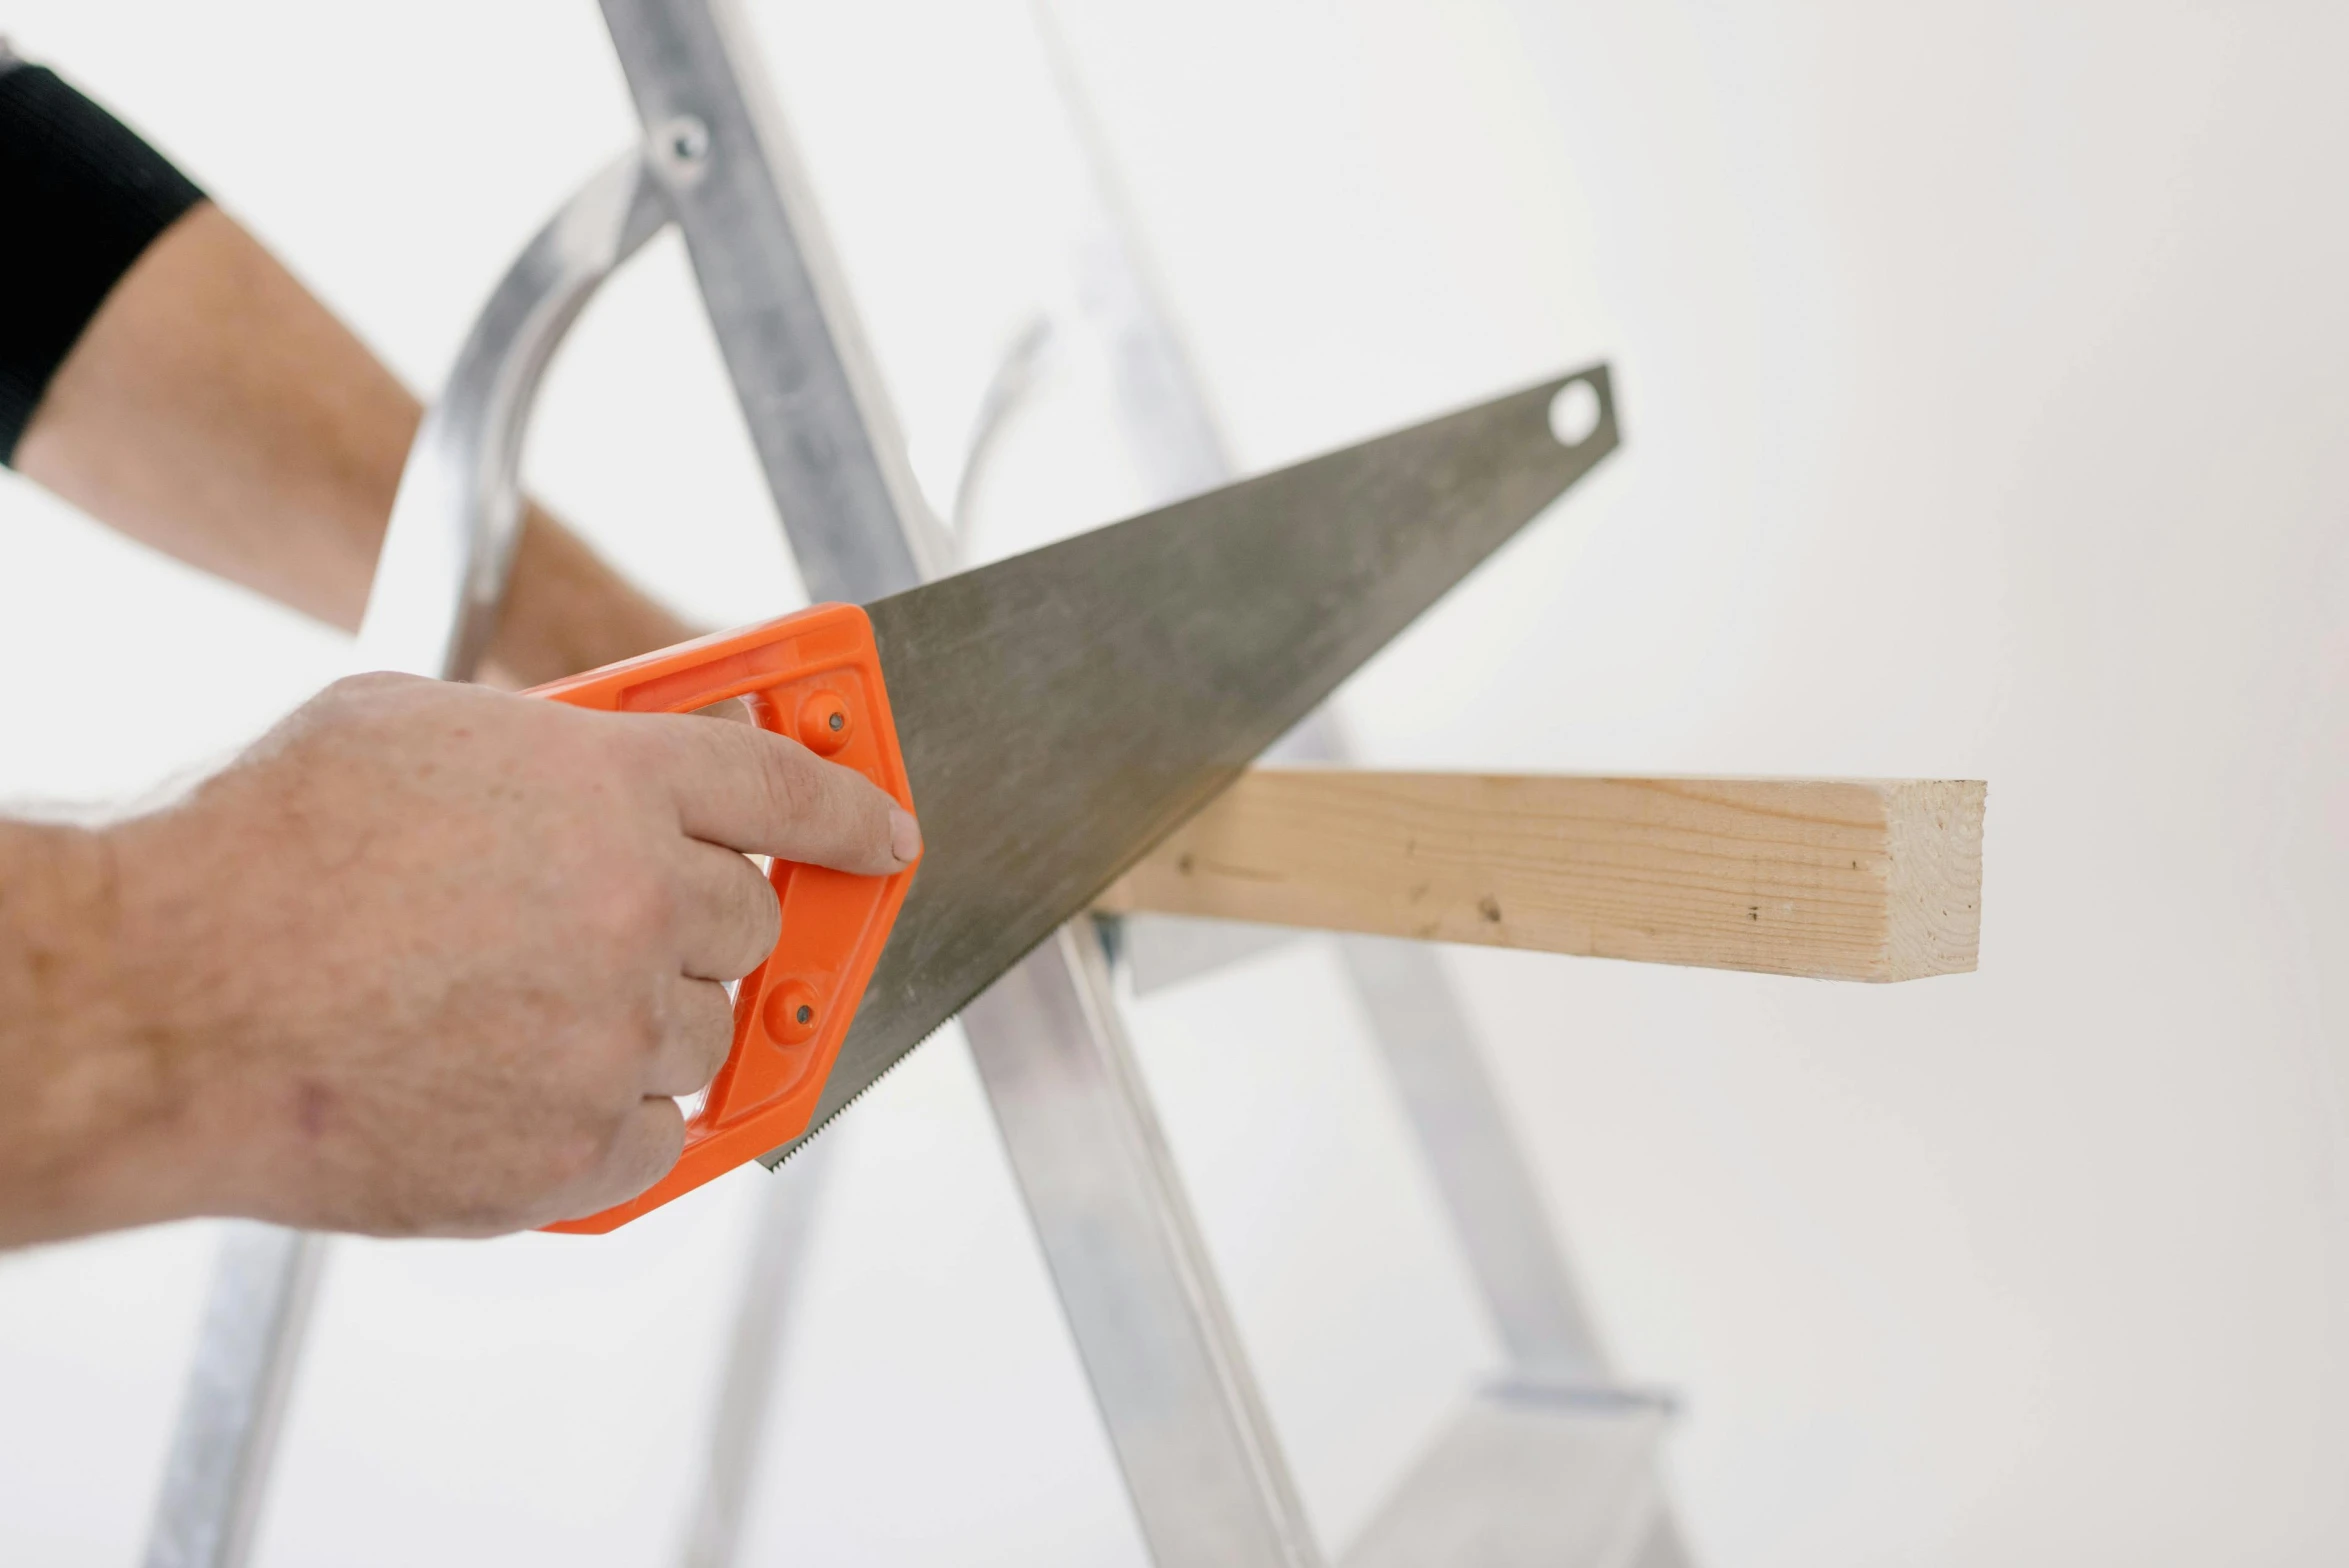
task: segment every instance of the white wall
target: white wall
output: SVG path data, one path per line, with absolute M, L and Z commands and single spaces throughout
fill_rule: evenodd
M 1345 710 L 1376 761 L 1436 766 L 1964 775 L 1992 781 L 1982 972 L 1876 990 L 1482 952 L 1452 953 L 1612 1348 L 1630 1376 L 1683 1393 L 1670 1479 L 1699 1557 L 1724 1564 L 2334 1562 L 2349 1556 L 2349 1238 L 2342 1078 L 2349 866 L 2349 226 L 2339 197 L 2349 16 L 2319 3 L 1909 6 L 1091 0 L 1064 9 L 1158 266 L 1243 460 L 1265 466 L 1601 353 L 1617 365 L 1629 445 L 1606 471 L 1349 688 Z M 265 1562 L 662 1562 L 677 1537 L 749 1176 L 608 1241 L 347 1247 L 337 1261 L 264 1540 Z M 541 215 L 628 135 L 627 105 L 587 5 L 18 2 L 4 24 L 166 142 L 421 386 L 445 364 L 474 304 Z M 760 1561 L 1134 1562 L 1139 1548 L 959 1042 L 928 1046 L 846 1127 L 755 1528 Z M 1310 945 L 1145 1008 L 1148 1057 L 1318 1522 L 1340 1538 L 1491 1349 L 1326 955 Z M 1058 282 L 1055 132 L 1018 4 L 755 6 L 925 472 L 948 470 L 991 356 Z M 220 754 L 340 668 L 340 640 L 118 543 L 13 481 L 0 488 L 0 652 L 11 668 L 0 798 L 123 800 Z M 558 367 L 531 464 L 538 488 L 676 603 L 715 621 L 773 614 L 799 597 L 673 244 L 614 284 Z M 210 1241 L 197 1225 L 0 1257 L 0 1561 L 112 1564 L 135 1557 Z M 1082 354 L 1068 356 L 983 497 L 990 550 L 1116 515 L 1132 493 Z

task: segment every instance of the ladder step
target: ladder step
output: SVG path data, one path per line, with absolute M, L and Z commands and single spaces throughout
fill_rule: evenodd
M 1656 1448 L 1672 1414 L 1667 1399 L 1612 1391 L 1567 1390 L 1517 1383 L 1482 1390 L 1427 1449 L 1342 1559 L 1342 1568 L 1421 1568 L 1429 1563 L 1491 1568 L 1667 1568 L 1682 1558 L 1673 1539 L 1660 1559 L 1652 1549 L 1664 1520 L 1656 1472 Z

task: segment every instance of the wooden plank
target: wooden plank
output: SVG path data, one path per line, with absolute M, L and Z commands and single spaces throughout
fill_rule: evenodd
M 1106 911 L 1147 911 L 1822 978 L 1888 981 L 1973 970 L 1978 950 L 1984 784 L 1978 781 L 1625 778 L 1254 769 L 1119 881 L 1100 901 Z

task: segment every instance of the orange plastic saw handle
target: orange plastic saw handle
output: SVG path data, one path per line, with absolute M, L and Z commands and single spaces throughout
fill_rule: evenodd
M 912 878 L 912 867 L 880 878 L 777 860 L 769 876 L 782 908 L 781 932 L 770 956 L 739 984 L 731 1052 L 687 1129 L 683 1153 L 670 1172 L 641 1195 L 597 1214 L 544 1227 L 558 1232 L 605 1233 L 792 1139 L 805 1130 Z M 826 604 L 755 627 L 715 635 L 534 689 L 524 694 L 612 712 L 685 712 L 733 697 L 747 697 L 758 723 L 868 777 L 910 812 L 913 807 L 869 620 L 856 605 Z

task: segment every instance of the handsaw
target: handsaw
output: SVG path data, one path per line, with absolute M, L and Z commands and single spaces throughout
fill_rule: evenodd
M 775 950 L 738 988 L 732 1051 L 689 1126 L 678 1165 L 637 1199 L 552 1230 L 606 1232 L 755 1157 L 775 1165 L 1209 800 L 1357 668 L 1617 446 L 1618 433 L 1608 369 L 1599 366 L 860 607 L 828 604 L 537 688 L 531 695 L 609 710 L 680 712 L 743 696 L 758 722 L 862 772 L 922 819 L 925 852 L 910 870 L 867 878 L 781 861 L 770 872 L 784 912 Z

